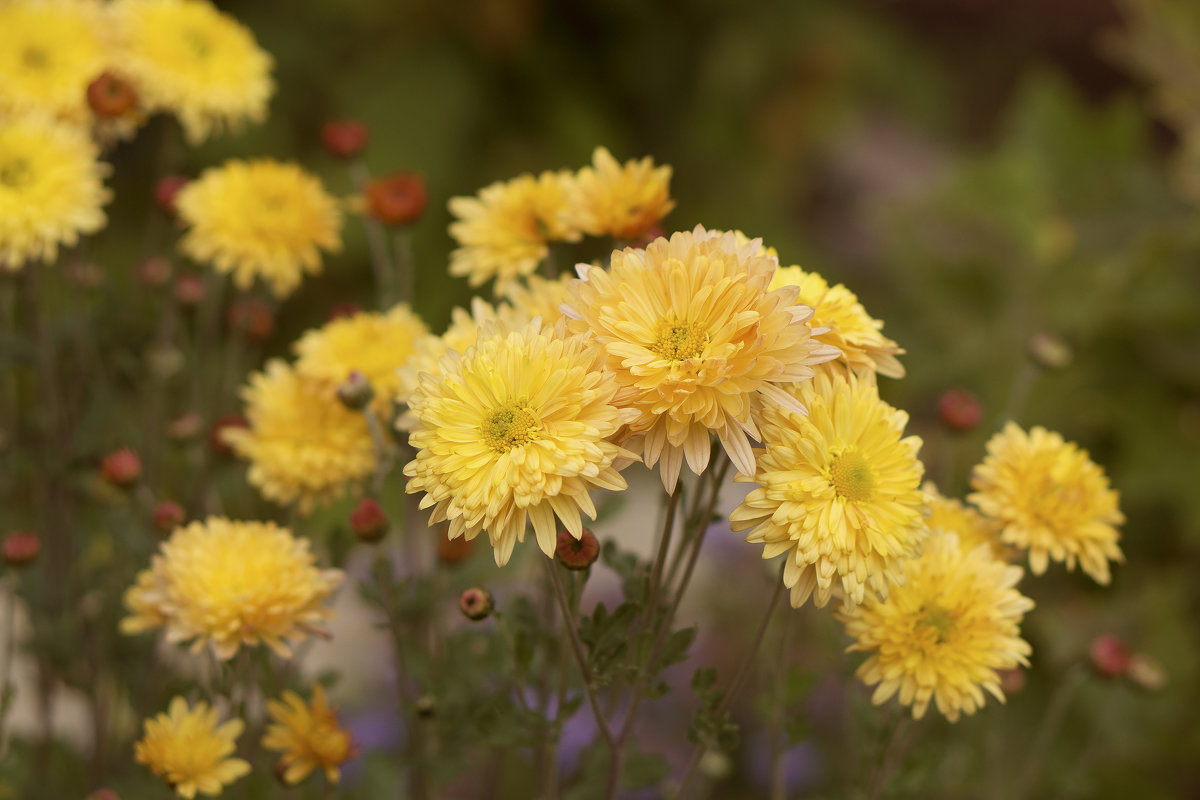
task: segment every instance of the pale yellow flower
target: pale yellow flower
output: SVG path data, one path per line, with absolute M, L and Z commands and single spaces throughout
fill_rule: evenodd
M 672 170 L 670 166 L 655 167 L 651 157 L 629 161 L 621 166 L 605 147 L 597 147 L 593 154 L 592 165 L 581 169 L 576 176 L 577 197 L 574 201 L 579 224 L 585 233 L 595 236 L 608 236 L 628 241 L 642 237 L 674 208 L 674 201 L 670 198 L 669 185 Z
M 220 724 L 218 712 L 203 701 L 190 708 L 184 698 L 176 696 L 171 702 L 167 711 L 144 721 L 144 737 L 134 745 L 136 761 L 147 766 L 153 773 L 163 778 L 179 797 L 194 798 L 197 793 L 208 796 L 220 796 L 225 786 L 248 774 L 251 769 L 249 762 L 230 756 L 236 751 L 236 740 L 244 728 L 243 721 L 236 719 Z

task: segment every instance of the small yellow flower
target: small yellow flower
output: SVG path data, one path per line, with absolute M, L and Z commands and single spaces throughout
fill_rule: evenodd
M 896 343 L 881 334 L 883 323 L 872 318 L 851 291 L 841 284 L 831 286 L 817 273 L 807 272 L 796 266 L 779 268 L 770 287 L 797 286 L 800 291 L 797 301 L 815 309 L 809 323 L 813 329 L 828 328 L 828 332 L 818 335 L 818 339 L 838 348 L 842 354 L 839 360 L 849 368 L 860 374 L 871 371 L 893 378 L 904 378 L 905 370 L 895 356 L 904 352 Z
M 449 232 L 459 246 L 451 255 L 450 274 L 466 277 L 474 288 L 496 277 L 496 291 L 502 294 L 517 277 L 532 274 L 549 254 L 549 243 L 556 241 L 578 241 L 582 236 L 573 219 L 571 201 L 574 190 L 574 177 L 571 173 L 546 171 L 536 178 L 528 173 L 506 182 L 496 182 L 484 188 L 474 197 L 454 197 L 448 207 L 457 220 L 450 225 Z
M 763 559 L 785 554 L 784 584 L 791 589 L 791 604 L 797 608 L 813 595 L 816 606 L 824 607 L 837 590 L 850 610 L 871 594 L 886 597 L 890 586 L 904 582 L 904 560 L 913 556 L 928 533 L 921 482 L 923 467 L 917 456 L 922 441 L 917 436 L 902 437 L 909 416 L 880 400 L 873 379 L 825 373 L 799 388 L 799 399 L 808 409 L 807 417 L 781 407 L 768 407 L 761 426 L 764 449 L 757 458 L 757 472 L 740 474 L 736 480 L 759 484 L 729 516 L 734 531 L 752 529 L 746 541 L 764 543 Z
M 347 485 L 359 482 L 371 475 L 376 465 L 374 446 L 366 420 L 362 414 L 348 410 L 337 398 L 334 390 L 323 383 L 307 380 L 281 360 L 267 362 L 265 371 L 253 374 L 242 392 L 249 428 L 225 428 L 223 439 L 241 457 L 251 461 L 247 479 L 266 497 L 280 504 L 298 503 L 301 513 L 307 513 L 316 504 L 343 493 Z
M 220 796 L 224 787 L 249 773 L 251 769 L 250 764 L 242 759 L 229 757 L 235 752 L 237 739 L 245 726 L 239 718 L 220 724 L 218 712 L 203 701 L 190 708 L 184 698 L 176 696 L 171 702 L 167 711 L 144 721 L 144 737 L 134 745 L 136 761 L 147 766 L 153 773 L 163 778 L 179 797 L 194 798 L 197 793 L 208 796 Z
M 1015 588 L 1024 571 L 992 558 L 986 544 L 969 550 L 960 547 L 956 535 L 939 531 L 930 537 L 921 556 L 905 564 L 906 583 L 893 587 L 885 601 L 868 596 L 856 609 L 847 609 L 836 615 L 856 642 L 847 649 L 872 654 L 857 670 L 858 677 L 869 686 L 877 684 L 872 699 L 877 706 L 898 693 L 900 704 L 912 706 L 913 717 L 920 720 L 932 699 L 945 718 L 955 723 L 961 713 L 972 714 L 985 703 L 984 690 L 1004 702 L 997 671 L 1027 664 L 1031 648 L 1020 636 L 1019 623 L 1035 604 Z
M 539 316 L 547 326 L 553 326 L 563 315 L 561 307 L 566 301 L 570 282 L 575 276 L 565 271 L 558 279 L 549 280 L 536 274 L 529 275 L 523 280 L 508 285 L 504 294 L 514 307 L 527 321 Z
M 283 657 L 291 656 L 286 639 L 303 639 L 333 612 L 323 605 L 344 577 L 339 570 L 318 570 L 307 540 L 294 538 L 290 531 L 272 523 L 231 521 L 224 518 L 212 517 L 178 529 L 162 544 L 149 569 L 138 576 L 137 583 L 125 595 L 125 605 L 133 614 L 121 621 L 121 632 L 132 635 L 165 626 L 170 643 L 192 642 L 191 651 L 198 652 L 210 643 L 217 658 L 230 659 L 244 645 L 266 644 Z
M 1030 568 L 1035 575 L 1044 574 L 1050 559 L 1064 563 L 1072 571 L 1078 559 L 1083 571 L 1104 586 L 1110 582 L 1109 561 L 1123 562 L 1124 557 L 1117 543 L 1119 536 L 1116 526 L 1125 521 L 1118 507 L 1118 493 L 1111 489 L 1103 470 L 1089 459 L 1088 452 L 1039 426 L 1027 433 L 1011 421 L 987 443 L 987 457 L 973 472 L 971 483 L 975 491 L 967 499 L 1002 526 L 1001 541 L 1029 550 Z
M 981 544 L 986 544 L 994 558 L 1004 561 L 1011 560 L 1014 551 L 1003 544 L 1000 539 L 1000 525 L 995 521 L 982 516 L 978 511 L 954 499 L 944 497 L 932 482 L 926 482 L 923 488 L 926 504 L 930 512 L 926 523 L 931 532 L 939 530 L 958 535 L 960 547 L 969 551 Z
M 265 159 L 250 161 L 230 160 L 220 167 L 207 170 L 196 180 L 189 182 L 176 196 L 179 218 L 188 227 L 180 246 L 191 259 L 210 264 L 221 273 L 232 273 L 237 288 L 248 289 L 256 277 L 264 280 L 278 298 L 292 293 L 305 273 L 314 274 L 321 270 L 321 251 L 340 252 L 342 219 L 336 199 L 327 194 L 319 180 L 296 165 Z
M 189 143 L 199 144 L 211 134 L 226 128 L 239 130 L 246 121 L 263 122 L 274 87 L 270 74 L 273 58 L 260 48 L 249 30 L 205 0 L 114 0 L 112 10 L 119 39 L 121 70 L 134 80 L 147 110 L 173 112 L 179 119 Z
M 670 197 L 669 186 L 672 170 L 670 166 L 655 167 L 651 157 L 629 161 L 623 166 L 616 161 L 605 147 L 597 147 L 593 154 L 592 165 L 581 169 L 576 176 L 577 197 L 575 201 L 580 226 L 586 234 L 597 236 L 608 236 L 629 241 L 644 235 L 674 208 L 674 202 Z
M 39 116 L 30 115 L 0 121 L 0 271 L 15 271 L 32 261 L 54 261 L 60 245 L 74 246 L 81 235 L 98 232 L 107 223 L 102 207 L 112 198 L 102 179 L 109 173 L 109 165 L 99 162 L 96 147 L 84 133 L 75 127 Z
M 264 748 L 281 753 L 280 766 L 284 782 L 292 786 L 300 782 L 316 769 L 322 769 L 328 781 L 336 784 L 340 778 L 340 765 L 354 757 L 353 745 L 349 734 L 339 726 L 336 713 L 329 707 L 323 687 L 316 685 L 313 690 L 311 705 L 307 704 L 298 694 L 286 690 L 282 697 L 283 702 L 272 700 L 267 701 L 268 712 L 273 722 L 268 728 L 262 742 Z
M 588 491 L 594 487 L 623 491 L 627 484 L 617 470 L 636 457 L 609 441 L 629 415 L 612 404 L 617 388 L 610 375 L 600 371 L 585 336 L 566 335 L 562 325 L 551 331 L 533 323 L 512 332 L 498 323 L 483 326 L 476 344 L 461 355 L 449 350 L 441 361 L 441 377 L 423 374 L 410 406 L 417 421 L 409 440 L 420 452 L 405 468 L 409 493 L 424 492 L 420 508 L 434 507 L 429 523 L 449 521 L 449 537 L 471 539 L 486 530 L 498 565 L 507 564 L 516 542 L 524 540 L 528 520 L 532 522 L 540 548 L 551 557 L 556 547 L 555 515 L 577 539 L 582 535 L 581 510 L 594 519 L 596 512 Z

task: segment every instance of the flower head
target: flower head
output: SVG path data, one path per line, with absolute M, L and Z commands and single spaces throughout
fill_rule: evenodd
M 449 232 L 459 246 L 451 255 L 450 274 L 469 277 L 470 286 L 478 286 L 496 277 L 496 291 L 501 292 L 517 277 L 533 273 L 549 253 L 548 243 L 556 241 L 579 241 L 581 234 L 573 219 L 571 202 L 575 179 L 571 173 L 546 171 L 536 178 L 526 174 L 506 182 L 498 182 L 485 187 L 474 197 L 454 197 L 448 207 L 457 220 L 450 225 Z
M 1034 603 L 1015 588 L 1024 571 L 992 558 L 987 547 L 960 548 L 956 534 L 937 532 L 930 537 L 921 556 L 905 565 L 905 584 L 893 587 L 886 599 L 866 598 L 862 604 L 837 615 L 856 642 L 847 649 L 871 654 L 856 673 L 866 685 L 877 685 L 871 700 L 879 705 L 898 693 L 901 704 L 911 705 L 914 719 L 923 717 L 932 699 L 945 718 L 956 722 L 961 713 L 972 714 L 985 703 L 984 690 L 1003 702 L 999 671 L 1026 664 L 1032 648 L 1020 637 L 1019 624 Z
M 1000 525 L 994 521 L 983 516 L 973 508 L 965 505 L 957 500 L 943 496 L 932 482 L 926 482 L 923 488 L 925 493 L 925 501 L 930 513 L 926 520 L 927 527 L 932 531 L 940 530 L 947 533 L 953 532 L 958 535 L 960 546 L 968 551 L 981 544 L 986 544 L 993 557 L 999 560 L 1011 560 L 1012 551 L 1000 541 Z
M 627 485 L 617 470 L 635 457 L 609 441 L 628 416 L 612 404 L 617 388 L 611 377 L 599 370 L 586 338 L 530 324 L 512 332 L 500 324 L 484 326 L 475 345 L 461 355 L 449 350 L 441 361 L 441 378 L 424 373 L 410 404 L 417 421 L 409 440 L 420 452 L 405 468 L 409 493 L 424 492 L 420 508 L 433 507 L 430 524 L 449 520 L 449 536 L 473 538 L 485 530 L 490 538 L 498 565 L 506 565 L 516 542 L 524 540 L 528 520 L 532 522 L 541 550 L 552 557 L 556 546 L 556 515 L 575 537 L 582 536 L 581 510 L 594 519 L 596 513 L 588 491 L 594 487 L 621 490 Z
M 183 697 L 176 696 L 170 703 L 168 711 L 144 721 L 144 736 L 135 745 L 135 761 L 147 766 L 153 773 L 163 778 L 179 797 L 194 798 L 197 793 L 209 796 L 219 796 L 224 787 L 251 772 L 250 764 L 242 759 L 229 757 L 235 752 L 237 739 L 245 725 L 239 718 L 219 724 L 219 713 L 202 700 L 192 709 Z
M 772 280 L 771 287 L 794 286 L 799 288 L 798 303 L 813 307 L 813 314 L 808 324 L 815 329 L 828 328 L 827 332 L 817 336 L 820 340 L 836 347 L 841 351 L 840 361 L 847 367 L 859 373 L 874 371 L 889 377 L 902 378 L 906 372 L 895 356 L 904 352 L 896 343 L 881 334 L 883 323 L 868 314 L 854 293 L 841 284 L 831 286 L 817 273 L 804 271 L 799 266 L 780 267 Z
M 655 167 L 651 157 L 629 161 L 622 167 L 604 147 L 597 147 L 593 154 L 592 165 L 581 169 L 576 176 L 577 204 L 580 227 L 589 235 L 606 236 L 631 241 L 641 236 L 670 212 L 676 204 L 670 199 L 669 185 L 672 170 L 670 166 Z
M 272 360 L 266 366 L 266 371 L 253 374 L 242 391 L 249 427 L 226 427 L 220 437 L 237 455 L 250 461 L 248 480 L 268 498 L 284 505 L 298 502 L 301 512 L 307 512 L 316 503 L 342 493 L 348 484 L 362 480 L 372 473 L 376 463 L 373 442 L 364 416 L 346 409 L 328 386 L 304 378 L 282 361 Z
M 746 540 L 765 544 L 763 558 L 785 554 L 784 582 L 791 590 L 791 605 L 798 607 L 812 595 L 817 606 L 825 606 L 838 589 L 851 610 L 869 594 L 887 596 L 889 585 L 903 582 L 903 561 L 915 554 L 928 531 L 924 522 L 923 466 L 916 456 L 922 442 L 917 436 L 902 437 L 909 416 L 880 400 L 873 380 L 824 374 L 799 389 L 799 399 L 809 408 L 807 417 L 778 406 L 768 408 L 761 426 L 764 449 L 757 458 L 757 472 L 737 476 L 737 480 L 759 483 L 729 517 L 734 531 L 752 529 Z
M 121 68 L 134 80 L 149 111 L 169 111 L 178 117 L 188 140 L 195 145 L 224 128 L 239 129 L 247 121 L 263 122 L 274 86 L 270 74 L 273 58 L 259 47 L 251 32 L 229 15 L 223 13 L 205 0 L 115 0 L 112 7 L 120 40 Z
M 713 235 L 698 226 L 695 231 L 657 240 L 645 248 L 614 252 L 609 270 L 580 267 L 582 279 L 571 283 L 567 302 L 575 331 L 591 331 L 622 391 L 619 402 L 638 411 L 628 431 L 643 440 L 644 461 L 650 467 L 662 460 L 662 479 L 669 492 L 674 490 L 683 458 L 697 475 L 708 466 L 711 432 L 717 435 L 735 466 L 745 474 L 754 474 L 754 457 L 747 437 L 761 438 L 756 425 L 767 400 L 802 413 L 804 408 L 780 386 L 807 380 L 815 374 L 811 366 L 834 358 L 838 351 L 811 339 L 810 308 L 794 304 L 796 289 L 768 290 L 778 262 L 760 252 L 758 240 L 739 247 L 733 234 Z
M 342 218 L 336 200 L 326 193 L 319 180 L 296 165 L 265 159 L 250 161 L 231 160 L 218 168 L 209 169 L 178 192 L 176 199 L 179 217 L 188 228 L 180 244 L 184 252 L 195 261 L 209 263 L 220 272 L 233 274 L 235 284 L 242 289 L 249 288 L 256 277 L 264 280 L 279 298 L 292 293 L 306 273 L 318 273 L 321 268 L 321 251 L 340 251 Z
M 318 683 L 313 690 L 311 703 L 307 703 L 295 692 L 285 691 L 281 701 L 270 699 L 267 703 L 268 712 L 273 723 L 268 727 L 262 743 L 264 748 L 281 753 L 280 765 L 283 781 L 291 786 L 300 782 L 316 769 L 322 769 L 328 781 L 335 784 L 340 779 L 340 765 L 354 757 L 354 749 L 349 733 L 340 727 L 335 711 L 330 708 L 323 688 Z
M 1123 561 L 1116 526 L 1125 521 L 1118 507 L 1118 493 L 1111 489 L 1103 470 L 1089 459 L 1088 452 L 1039 426 L 1028 433 L 1011 421 L 987 443 L 987 457 L 973 472 L 971 483 L 975 490 L 967 499 L 1002 526 L 1001 539 L 1006 543 L 1028 549 L 1032 573 L 1044 574 L 1050 559 L 1065 563 L 1070 571 L 1078 560 L 1084 572 L 1103 585 L 1110 583 L 1109 561 Z
M 545 325 L 553 325 L 563 314 L 561 307 L 567 298 L 569 284 L 575 277 L 569 273 L 564 273 L 557 279 L 552 280 L 544 278 L 535 273 L 529 275 L 523 280 L 509 284 L 503 293 L 516 312 L 528 320 L 539 316 Z
M 18 271 L 27 261 L 54 261 L 60 245 L 73 246 L 81 234 L 92 234 L 104 227 L 106 218 L 102 208 L 112 196 L 102 183 L 109 166 L 98 161 L 96 147 L 81 129 L 40 116 L 22 116 L 5 120 L 0 126 L 0 270 Z
M 125 594 L 125 605 L 133 614 L 121 621 L 122 632 L 133 634 L 166 626 L 168 642 L 192 642 L 193 653 L 210 644 L 217 658 L 229 659 L 244 645 L 266 644 L 285 658 L 291 655 L 285 639 L 302 639 L 333 612 L 322 605 L 343 579 L 340 570 L 318 570 L 307 540 L 294 538 L 290 531 L 271 523 L 234 521 L 211 516 L 176 530 L 162 545 L 149 570 L 141 572 L 136 585 Z

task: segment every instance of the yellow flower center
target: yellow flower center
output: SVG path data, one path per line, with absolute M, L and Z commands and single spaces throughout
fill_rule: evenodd
M 192 56 L 199 60 L 207 59 L 213 50 L 213 46 L 207 33 L 196 29 L 187 29 L 182 32 L 181 38 L 184 44 L 190 52 Z
M 659 321 L 656 333 L 656 340 L 648 348 L 661 358 L 671 361 L 682 361 L 700 356 L 709 339 L 707 331 L 697 322 L 682 321 L 672 315 Z
M 925 626 L 933 628 L 936 632 L 936 641 L 941 644 L 945 641 L 954 624 L 954 614 L 944 608 L 935 605 L 925 610 L 917 622 L 918 627 Z
M 27 68 L 31 70 L 40 70 L 44 69 L 48 66 L 50 61 L 48 53 L 42 48 L 34 46 L 29 46 L 21 53 L 21 63 Z
M 866 458 L 857 450 L 848 450 L 835 458 L 830 467 L 830 480 L 838 496 L 849 500 L 863 502 L 870 501 L 876 482 L 874 473 Z
M 32 178 L 32 171 L 28 162 L 20 157 L 16 157 L 6 161 L 0 161 L 0 185 L 14 189 L 18 189 L 29 184 Z
M 540 421 L 526 400 L 514 400 L 491 412 L 484 420 L 481 426 L 481 432 L 485 443 L 497 453 L 505 453 L 516 447 L 522 446 L 535 439 L 540 431 Z

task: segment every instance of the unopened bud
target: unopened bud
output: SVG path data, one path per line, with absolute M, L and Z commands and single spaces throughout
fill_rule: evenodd
M 137 272 L 138 280 L 147 287 L 158 288 L 165 286 L 170 279 L 172 270 L 170 261 L 161 256 L 151 256 L 143 261 L 138 267 Z
M 1068 367 L 1073 359 L 1073 353 L 1069 344 L 1061 337 L 1052 333 L 1043 332 L 1035 335 L 1031 338 L 1028 347 L 1030 357 L 1041 367 L 1051 370 L 1059 370 Z
M 182 274 L 176 280 L 174 288 L 174 296 L 181 305 L 188 306 L 194 306 L 200 304 L 204 299 L 207 293 L 206 287 L 203 279 L 195 274 Z
M 374 398 L 374 390 L 369 380 L 364 373 L 356 370 L 350 373 L 346 381 L 339 385 L 337 392 L 338 398 L 346 408 L 356 411 L 366 408 Z
M 116 486 L 127 487 L 137 482 L 141 478 L 142 467 L 139 456 L 131 449 L 124 448 L 108 455 L 101 461 L 101 476 L 108 482 Z
M 473 587 L 465 590 L 461 593 L 459 600 L 459 609 L 464 616 L 473 621 L 480 621 L 490 616 L 494 609 L 494 600 L 492 594 L 486 589 L 478 587 Z
M 1127 673 L 1128 679 L 1136 685 L 1149 691 L 1159 691 L 1166 687 L 1168 680 L 1167 672 L 1158 661 L 1144 654 L 1136 654 L 1131 657 Z
M 1021 690 L 1025 686 L 1026 680 L 1025 670 L 1018 667 L 1016 668 L 998 670 L 1001 691 L 1008 696 Z
M 185 518 L 185 511 L 179 504 L 172 502 L 160 502 L 153 511 L 153 521 L 156 529 L 165 534 L 171 533 L 176 528 L 182 524 Z
M 451 566 L 458 564 L 467 559 L 474 550 L 474 542 L 463 536 L 451 539 L 448 535 L 448 526 L 444 526 L 434 534 L 437 538 L 437 557 L 441 563 Z
M 243 333 L 251 340 L 260 342 L 268 340 L 274 331 L 275 324 L 274 313 L 272 309 L 268 304 L 257 298 L 240 298 L 230 305 L 228 312 L 228 325 L 234 331 Z
M 155 200 L 160 209 L 173 217 L 177 212 L 176 200 L 178 193 L 191 181 L 187 176 L 172 174 L 160 179 L 155 188 Z
M 367 126 L 358 120 L 348 119 L 329 121 L 322 127 L 321 134 L 322 143 L 328 152 L 339 158 L 351 158 L 357 155 L 366 147 L 369 138 Z
M 598 540 L 589 529 L 583 528 L 579 539 L 575 538 L 570 532 L 564 529 L 558 533 L 555 554 L 556 560 L 569 570 L 585 570 L 593 564 L 598 557 L 600 548 Z
M 424 180 L 418 174 L 401 172 L 370 181 L 365 188 L 365 197 L 368 211 L 372 217 L 385 224 L 398 226 L 410 224 L 418 220 L 425 210 L 428 198 Z
M 98 265 L 90 261 L 76 261 L 69 264 L 65 271 L 67 278 L 74 284 L 84 289 L 94 289 L 104 283 L 105 275 Z
M 118 118 L 127 116 L 137 109 L 138 96 L 131 83 L 107 71 L 91 82 L 87 88 L 86 95 L 89 106 L 98 117 L 107 118 Z
M 233 450 L 225 440 L 224 433 L 227 429 L 240 428 L 249 428 L 249 422 L 239 414 L 227 414 L 215 420 L 210 431 L 210 444 L 215 452 L 225 455 L 232 454 Z
M 166 429 L 168 437 L 177 442 L 183 442 L 193 439 L 200 434 L 204 422 L 198 413 L 189 411 L 168 422 Z
M 1114 634 L 1107 634 L 1096 637 L 1092 642 L 1089 651 L 1092 664 L 1096 671 L 1104 677 L 1115 678 L 1124 676 L 1130 668 L 1131 652 L 1123 640 Z
M 0 545 L 4 562 L 8 565 L 14 567 L 21 567 L 32 563 L 38 556 L 40 552 L 40 541 L 37 535 L 31 532 L 23 531 L 9 533 Z
M 418 716 L 423 719 L 427 719 L 431 718 L 435 715 L 437 705 L 436 700 L 433 696 L 425 694 L 417 698 L 415 705 L 415 709 Z
M 361 312 L 361 308 L 356 304 L 346 301 L 338 303 L 331 308 L 327 317 L 328 321 L 351 317 Z
M 380 541 L 388 531 L 388 519 L 380 505 L 372 498 L 364 497 L 350 515 L 350 523 L 356 537 L 361 541 L 371 543 Z
M 981 403 L 975 395 L 963 389 L 951 389 L 942 394 L 937 405 L 939 417 L 946 426 L 955 431 L 968 431 L 974 428 L 980 423 L 983 413 Z

